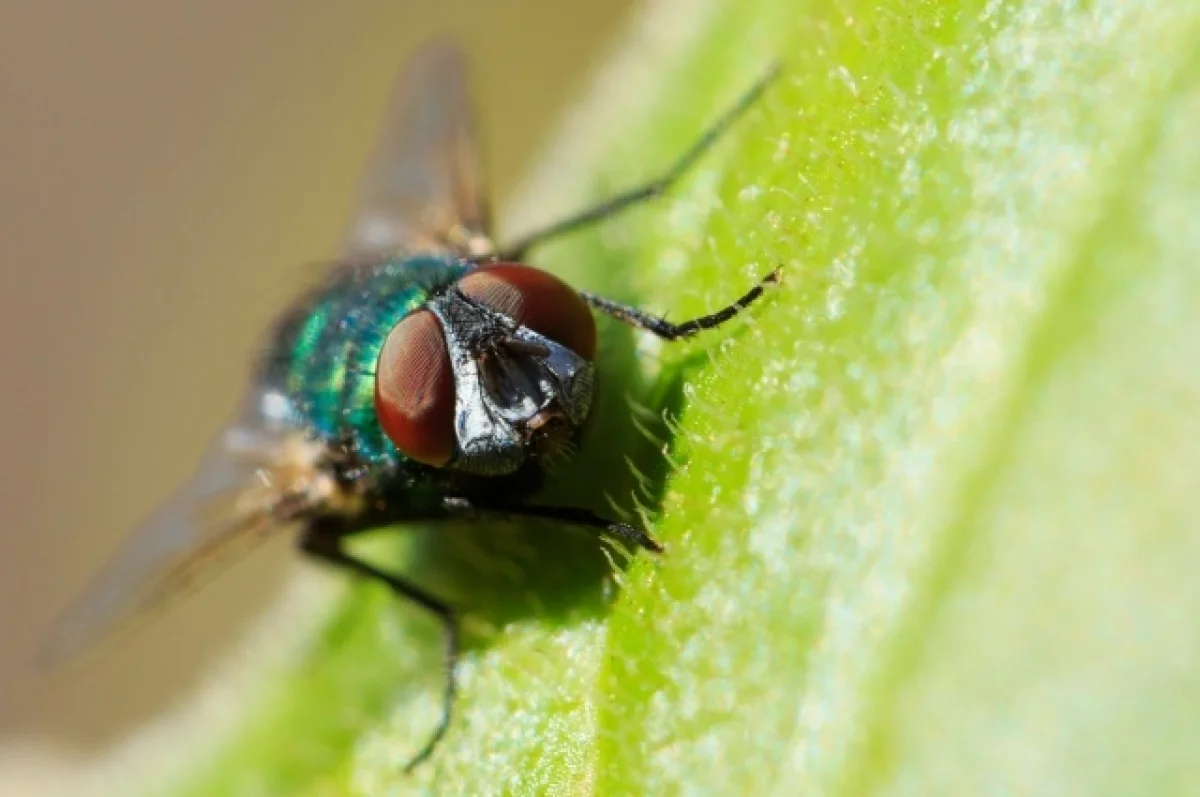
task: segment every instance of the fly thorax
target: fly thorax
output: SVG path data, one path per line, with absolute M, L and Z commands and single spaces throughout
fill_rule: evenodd
M 452 289 L 425 305 L 437 318 L 443 330 L 453 374 L 455 394 L 455 454 L 449 466 L 458 470 L 481 475 L 501 475 L 516 471 L 531 453 L 541 454 L 566 445 L 586 419 L 591 405 L 595 373 L 591 363 L 566 347 L 514 321 L 505 315 Z

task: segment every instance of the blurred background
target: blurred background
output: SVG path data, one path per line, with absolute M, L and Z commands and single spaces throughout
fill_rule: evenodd
M 6 3 L 0 9 L 0 340 L 6 377 L 0 400 L 2 527 L 0 545 L 0 784 L 38 756 L 71 768 L 88 766 L 146 723 L 181 704 L 216 662 L 227 656 L 298 566 L 286 542 L 261 551 L 145 631 L 74 672 L 47 678 L 30 661 L 46 629 L 142 516 L 181 482 L 239 397 L 253 345 L 271 317 L 319 272 L 312 264 L 331 254 L 343 228 L 389 84 L 409 53 L 431 34 L 450 32 L 474 59 L 477 105 L 498 215 L 565 106 L 587 86 L 588 74 L 613 44 L 634 8 L 635 0 L 366 0 L 345 5 L 305 0 L 86 3 L 57 0 L 46 3 Z

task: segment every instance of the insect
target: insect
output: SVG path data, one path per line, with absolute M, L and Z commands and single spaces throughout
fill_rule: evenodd
M 265 538 L 291 530 L 304 553 L 382 584 L 440 618 L 444 628 L 446 672 L 442 717 L 409 769 L 427 758 L 448 729 L 455 698 L 458 626 L 455 608 L 405 580 L 349 553 L 343 543 L 353 534 L 398 523 L 425 523 L 458 518 L 544 519 L 595 530 L 657 553 L 661 545 L 644 531 L 581 508 L 533 504 L 547 459 L 577 439 L 590 411 L 595 377 L 596 335 L 593 310 L 671 341 L 719 326 L 760 297 L 776 271 L 731 305 L 679 325 L 587 292 L 577 291 L 549 273 L 521 263 L 529 249 L 664 192 L 759 96 L 774 74 L 761 79 L 660 178 L 522 238 L 507 248 L 497 248 L 491 237 L 460 52 L 441 41 L 420 50 L 395 87 L 389 114 L 366 177 L 342 260 L 283 315 L 270 332 L 245 399 L 233 421 L 208 449 L 191 481 L 145 522 L 52 632 L 42 653 L 48 661 L 72 657 L 127 621 L 159 609 Z

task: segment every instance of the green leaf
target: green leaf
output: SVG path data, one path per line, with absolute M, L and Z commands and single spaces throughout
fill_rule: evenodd
M 608 115 L 603 153 L 578 167 L 596 197 L 661 169 L 777 55 L 785 74 L 764 100 L 668 198 L 534 255 L 535 262 L 571 275 L 577 283 L 682 319 L 729 301 L 778 264 L 786 283 L 734 325 L 684 344 L 658 346 L 609 323 L 603 326 L 604 391 L 597 427 L 553 494 L 602 508 L 644 506 L 668 552 L 615 573 L 593 543 L 557 529 L 470 528 L 405 534 L 401 551 L 380 539 L 380 554 L 471 610 L 458 716 L 434 758 L 408 778 L 399 770 L 436 722 L 441 678 L 436 624 L 367 585 L 356 587 L 303 666 L 272 687 L 248 727 L 180 794 L 594 793 L 598 794 L 1195 793 L 1200 703 L 1200 533 L 1200 370 L 1200 49 L 1200 6 L 1185 1 L 817 3 L 725 0 L 687 20 L 699 33 L 677 54 L 661 57 L 647 112 Z

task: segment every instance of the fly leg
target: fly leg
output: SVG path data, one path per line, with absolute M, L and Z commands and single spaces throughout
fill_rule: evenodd
M 379 581 L 386 585 L 398 596 L 413 602 L 438 617 L 444 627 L 444 648 L 446 677 L 441 719 L 422 749 L 406 765 L 403 771 L 408 772 L 428 758 L 447 731 L 451 718 L 457 690 L 456 672 L 459 656 L 459 638 L 456 612 L 452 607 L 403 579 L 383 571 L 347 552 L 343 544 L 346 537 L 362 529 L 361 525 L 350 526 L 339 518 L 314 520 L 301 534 L 299 546 L 306 554 L 364 577 Z
M 507 520 L 527 518 L 556 521 L 569 525 L 598 530 L 652 552 L 660 553 L 664 550 L 661 544 L 648 534 L 628 524 L 606 519 L 586 509 L 572 507 L 480 502 L 460 497 L 445 498 L 443 504 L 447 512 L 455 516 L 485 519 Z
M 378 518 L 361 518 L 352 523 L 340 518 L 320 518 L 311 522 L 300 535 L 299 547 L 305 554 L 363 577 L 382 582 L 398 596 L 413 602 L 438 617 L 443 624 L 446 678 L 441 719 L 424 746 L 403 768 L 407 773 L 428 758 L 446 733 L 452 717 L 457 690 L 457 667 L 459 656 L 459 638 L 457 613 L 451 606 L 404 579 L 384 571 L 349 553 L 344 546 L 346 537 L 395 519 L 382 515 Z M 453 517 L 504 520 L 531 518 L 549 520 L 575 526 L 597 529 L 654 552 L 662 552 L 662 546 L 646 533 L 624 523 L 608 520 L 582 508 L 514 504 L 510 505 L 462 498 L 445 498 L 441 512 L 430 514 L 428 520 L 445 520 Z
M 581 297 L 592 307 L 629 325 L 652 333 L 661 338 L 672 341 L 692 336 L 698 332 L 717 327 L 731 319 L 762 296 L 767 285 L 780 282 L 782 269 L 776 268 L 741 298 L 713 313 L 676 324 L 661 317 L 648 314 L 636 308 L 618 303 L 585 291 L 580 292 Z
M 614 196 L 594 206 L 519 239 L 500 253 L 499 259 L 509 261 L 520 261 L 529 249 L 550 239 L 600 221 L 633 205 L 665 194 L 675 183 L 758 99 L 780 72 L 777 64 L 772 68 L 742 95 L 735 104 L 713 123 L 669 169 L 654 180 Z

